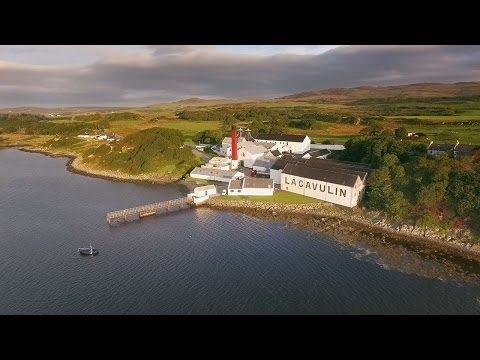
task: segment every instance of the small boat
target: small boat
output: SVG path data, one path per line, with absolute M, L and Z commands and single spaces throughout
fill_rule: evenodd
M 97 255 L 99 253 L 98 250 L 92 247 L 91 243 L 90 242 L 90 247 L 84 248 L 79 248 L 78 250 L 81 255 Z

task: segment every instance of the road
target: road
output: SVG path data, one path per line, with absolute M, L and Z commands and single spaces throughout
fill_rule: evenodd
M 203 152 L 196 149 L 191 145 L 187 145 L 191 147 L 193 153 L 198 156 L 207 164 L 210 159 L 211 158 L 204 153 Z

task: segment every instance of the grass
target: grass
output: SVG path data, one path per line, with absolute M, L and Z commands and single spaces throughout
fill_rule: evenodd
M 318 203 L 322 201 L 320 200 L 300 195 L 293 193 L 275 189 L 273 196 L 234 196 L 232 195 L 224 196 L 221 198 L 229 201 L 242 200 L 246 200 L 264 202 L 271 202 L 289 204 L 295 204 Z
M 184 135 L 186 142 L 191 142 L 193 136 L 202 131 L 207 130 L 215 130 L 220 128 L 220 122 L 216 121 L 196 121 L 180 120 L 176 119 L 174 120 L 162 120 L 152 123 L 154 127 L 155 126 L 165 128 L 176 129 L 181 131 Z

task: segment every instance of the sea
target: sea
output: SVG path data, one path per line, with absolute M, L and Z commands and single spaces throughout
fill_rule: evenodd
M 221 315 L 397 314 L 480 314 L 480 269 L 476 261 L 427 256 L 420 251 L 389 247 L 388 252 L 383 248 L 330 237 L 291 227 L 281 220 L 268 221 L 232 212 L 216 210 L 203 206 L 129 222 L 111 227 L 105 219 L 108 212 L 185 196 L 176 185 L 155 185 L 118 182 L 71 173 L 66 169 L 67 158 L 24 152 L 14 148 L 0 149 L 0 315 L 171 315 L 208 314 Z M 81 256 L 77 249 L 91 244 L 100 251 L 97 256 Z

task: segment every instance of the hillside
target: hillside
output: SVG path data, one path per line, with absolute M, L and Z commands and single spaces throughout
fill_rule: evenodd
M 332 88 L 319 90 L 307 91 L 278 98 L 278 100 L 305 101 L 309 102 L 324 101 L 342 101 L 347 102 L 362 99 L 406 98 L 420 98 L 453 97 L 480 96 L 480 82 L 460 82 L 452 84 L 430 83 L 422 83 L 394 86 L 365 86 L 350 88 Z

